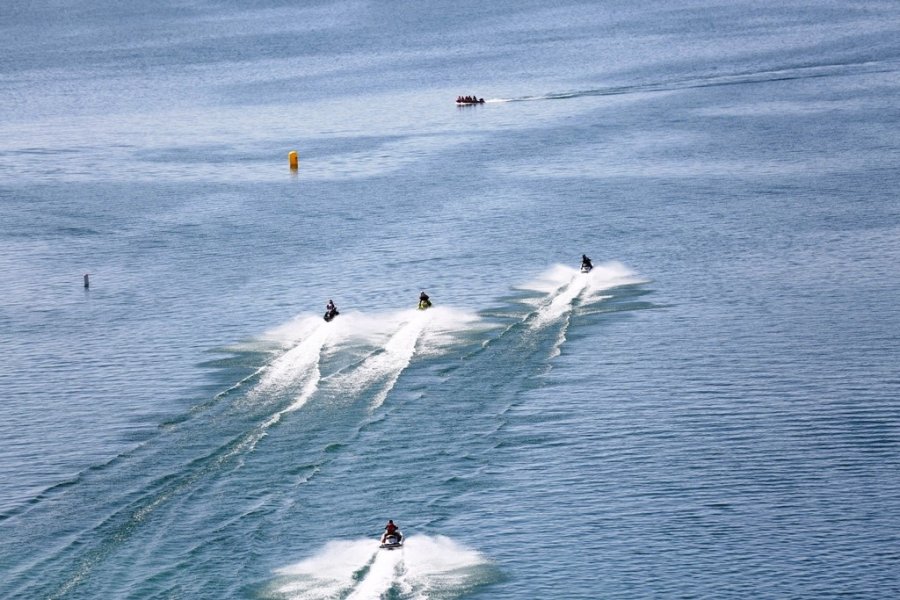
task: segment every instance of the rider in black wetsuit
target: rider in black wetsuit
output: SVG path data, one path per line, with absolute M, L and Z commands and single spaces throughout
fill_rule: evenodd
M 324 317 L 326 321 L 332 320 L 335 316 L 339 314 L 338 310 L 330 298 L 326 306 L 326 311 Z
M 591 259 L 584 254 L 582 256 L 582 261 L 581 268 L 583 269 L 587 268 L 588 269 L 592 269 L 593 266 L 591 262 Z
M 430 300 L 428 295 L 423 290 L 420 294 L 418 307 L 420 310 L 425 309 L 431 306 Z

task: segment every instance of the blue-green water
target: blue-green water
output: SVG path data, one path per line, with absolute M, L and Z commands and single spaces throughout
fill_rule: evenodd
M 115 2 L 77 1 L 0 5 L 0 553 L 0 598 L 890 598 L 900 594 L 900 179 L 900 6 L 890 3 L 681 2 L 153 3 L 127 7 Z M 377 537 L 389 517 L 408 535 L 403 551 L 377 551 Z M 320 318 L 329 297 L 342 309 L 334 323 Z M 460 94 L 483 96 L 484 106 L 456 107 Z M 423 288 L 436 304 L 426 312 L 413 310 Z M 582 252 L 594 258 L 594 272 L 576 272 Z M 288 151 L 299 151 L 300 169 L 288 170 Z

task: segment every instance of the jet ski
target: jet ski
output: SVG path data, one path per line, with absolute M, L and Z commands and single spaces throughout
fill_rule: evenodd
M 419 301 L 418 306 L 418 310 L 425 310 L 431 307 L 432 305 L 431 301 L 427 299 L 424 299 Z
M 328 322 L 332 321 L 336 316 L 340 314 L 338 310 L 335 308 L 326 311 L 324 315 L 324 319 L 327 323 Z
M 404 547 L 403 546 L 403 537 L 402 533 L 398 530 L 393 533 L 389 534 L 383 538 L 384 540 L 380 545 L 380 549 L 392 550 Z
M 581 273 L 588 273 L 592 270 L 593 266 L 591 260 L 587 256 L 583 254 L 582 257 L 581 267 L 580 269 Z

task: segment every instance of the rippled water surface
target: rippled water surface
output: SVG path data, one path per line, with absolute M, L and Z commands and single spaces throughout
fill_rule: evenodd
M 9 3 L 0 8 L 0 574 L 0 596 L 12 598 L 353 598 L 890 598 L 900 594 L 900 269 L 899 137 L 900 10 L 891 3 L 629 2 L 284 3 L 273 1 L 135 5 L 75 0 L 59 4 Z M 407 535 L 403 550 L 379 551 L 378 535 L 391 517 Z M 331 324 L 320 318 L 329 297 L 342 312 Z M 484 96 L 484 105 L 456 107 L 460 94 Z M 595 261 L 589 275 L 576 270 L 583 252 Z M 422 288 L 435 306 L 414 310 Z M 288 151 L 300 153 L 299 171 L 288 170 Z

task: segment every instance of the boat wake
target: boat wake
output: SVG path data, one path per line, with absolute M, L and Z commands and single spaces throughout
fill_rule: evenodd
M 582 273 L 577 269 L 563 265 L 556 265 L 543 273 L 536 279 L 520 287 L 520 289 L 537 292 L 542 294 L 530 302 L 535 308 L 523 318 L 531 331 L 541 331 L 552 324 L 561 323 L 557 339 L 551 351 L 551 356 L 558 356 L 562 345 L 565 341 L 570 318 L 575 308 L 591 305 L 611 297 L 610 290 L 625 285 L 632 285 L 647 282 L 630 269 L 617 262 L 609 262 L 597 265 L 588 273 Z
M 617 262 L 609 262 L 597 265 L 588 273 L 582 273 L 578 270 L 564 265 L 556 265 L 543 273 L 537 279 L 518 287 L 524 290 L 538 292 L 543 295 L 532 301 L 536 310 L 525 317 L 530 320 L 532 328 L 540 328 L 572 311 L 576 305 L 586 305 L 609 298 L 609 290 L 625 285 L 630 285 L 647 282 L 630 269 Z
M 324 600 L 328 599 L 373 600 L 387 597 L 402 599 L 459 598 L 476 587 L 497 580 L 496 570 L 484 556 L 459 544 L 448 537 L 418 535 L 407 537 L 403 549 L 390 551 L 378 550 L 376 543 L 369 539 L 330 542 L 314 556 L 303 561 L 277 570 L 276 579 L 264 593 L 264 597 L 291 600 Z
M 477 315 L 439 306 L 423 312 L 413 309 L 382 315 L 367 315 L 352 313 L 328 324 L 315 317 L 303 317 L 278 330 L 277 335 L 285 336 L 293 346 L 263 369 L 258 383 L 248 394 L 245 402 L 252 404 L 266 404 L 287 393 L 290 399 L 251 430 L 235 448 L 235 452 L 251 452 L 272 426 L 281 421 L 283 417 L 300 409 L 324 386 L 344 398 L 356 398 L 369 389 L 377 389 L 369 408 L 372 412 L 381 406 L 418 350 L 424 355 L 440 355 L 456 342 L 456 333 L 476 327 Z M 339 366 L 325 377 L 322 372 L 323 357 L 341 354 L 335 361 Z
M 375 410 L 381 406 L 405 369 L 409 366 L 416 352 L 428 356 L 443 354 L 456 340 L 455 334 L 475 327 L 478 316 L 444 307 L 439 307 L 423 311 L 411 309 L 384 316 L 380 321 L 392 324 L 394 331 L 383 347 L 364 360 L 357 368 L 335 381 L 335 386 L 345 393 L 356 395 L 366 388 L 380 386 L 370 405 L 370 410 Z
M 865 72 L 892 71 L 896 67 L 877 61 L 864 61 L 814 65 L 798 65 L 751 71 L 743 71 L 732 73 L 720 73 L 660 81 L 650 81 L 628 85 L 601 87 L 589 89 L 524 96 L 513 98 L 501 98 L 486 100 L 486 103 L 521 102 L 549 100 L 561 100 L 584 97 L 621 95 L 635 93 L 676 91 L 685 89 L 770 82 L 777 81 L 847 75 Z

